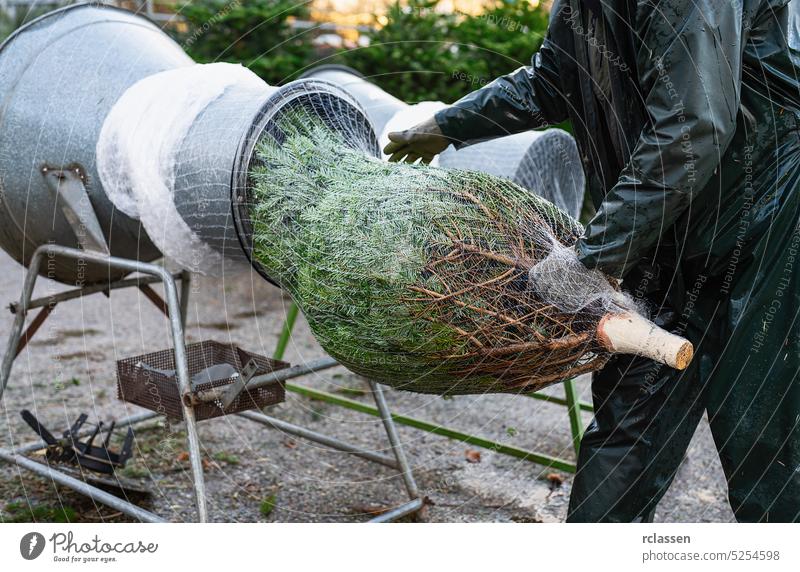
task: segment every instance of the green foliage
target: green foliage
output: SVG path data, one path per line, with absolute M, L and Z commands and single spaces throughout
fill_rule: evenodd
M 370 40 L 370 46 L 340 53 L 331 60 L 354 67 L 390 93 L 410 102 L 429 100 L 453 101 L 497 77 L 527 63 L 539 46 L 547 26 L 547 9 L 532 5 L 531 0 L 491 0 L 484 13 L 477 15 L 439 13 L 435 10 L 441 0 L 397 0 L 388 10 L 385 21 L 375 21 L 375 29 L 366 33 Z M 314 64 L 320 58 L 312 45 L 314 31 L 294 29 L 290 26 L 291 19 L 309 19 L 308 4 L 285 0 L 194 0 L 181 6 L 181 14 L 186 20 L 186 30 L 172 32 L 178 42 L 196 61 L 204 63 L 220 61 L 242 63 L 270 84 L 280 84 L 296 78 L 302 70 Z M 0 11 L 0 41 L 22 24 L 48 11 L 48 6 L 19 11 L 14 18 Z
M 496 257 L 465 254 L 453 245 L 468 242 L 483 253 L 496 253 L 503 261 L 521 256 L 545 256 L 552 240 L 579 236 L 579 226 L 556 207 L 511 182 L 482 173 L 438 169 L 431 166 L 388 163 L 351 148 L 341 134 L 334 133 L 312 117 L 286 114 L 279 123 L 281 144 L 266 135 L 257 148 L 259 164 L 251 170 L 254 255 L 270 276 L 292 295 L 324 350 L 352 371 L 402 389 L 427 393 L 476 393 L 505 390 L 502 382 L 479 368 L 491 363 L 473 351 L 476 338 L 465 331 L 478 329 L 480 348 L 487 347 L 499 336 L 510 335 L 514 341 L 526 342 L 535 335 L 542 339 L 560 336 L 561 323 L 528 311 L 529 305 L 515 303 L 514 296 L 526 297 L 527 265 L 504 272 Z M 508 331 L 498 319 L 498 311 L 519 313 L 520 317 Z M 455 302 L 431 305 L 418 292 L 433 292 L 433 297 L 455 298 Z M 498 284 L 497 289 L 482 290 L 487 284 Z M 501 378 L 513 369 L 502 367 Z M 535 370 L 524 367 L 525 377 Z
M 63 523 L 74 522 L 76 519 L 76 510 L 67 505 L 52 506 L 44 505 L 30 505 L 20 502 L 14 502 L 6 505 L 4 510 L 5 514 L 0 517 L 0 521 L 12 523 L 34 522 L 57 523 Z
M 533 6 L 529 0 L 497 0 L 487 6 L 485 12 L 477 16 L 462 14 L 444 14 L 435 11 L 440 0 L 408 0 L 394 3 L 387 12 L 388 22 L 367 34 L 371 42 L 369 46 L 340 54 L 337 61 L 355 68 L 387 91 L 409 102 L 438 100 L 450 103 L 499 76 L 527 64 L 540 45 L 547 27 L 547 10 Z
M 462 19 L 457 30 L 457 39 L 468 57 L 470 69 L 466 70 L 473 76 L 491 80 L 498 76 L 512 71 L 523 65 L 529 65 L 531 58 L 541 45 L 547 28 L 549 13 L 539 6 L 534 7 L 530 0 L 499 0 L 489 7 L 483 15 Z
M 357 69 L 390 93 L 410 102 L 429 100 L 453 101 L 497 77 L 528 63 L 540 44 L 547 26 L 547 10 L 531 4 L 530 0 L 492 0 L 481 15 L 436 12 L 439 0 L 399 0 L 389 7 L 385 20 L 376 20 L 374 29 L 365 33 L 371 42 L 369 46 L 342 52 L 324 61 L 342 63 Z M 298 4 L 288 0 L 259 0 L 232 2 L 225 0 L 196 0 L 186 4 L 181 13 L 187 20 L 188 30 L 176 38 L 192 57 L 201 62 L 225 61 L 243 63 L 270 84 L 279 84 L 296 78 L 303 69 L 314 65 L 319 57 L 312 45 L 313 31 L 292 30 L 289 18 L 308 19 L 306 4 Z
M 261 515 L 265 518 L 269 516 L 273 511 L 277 504 L 277 495 L 273 494 L 263 499 L 260 505 L 260 511 Z
M 40 5 L 38 6 L 34 5 L 29 7 L 21 6 L 17 8 L 16 13 L 12 16 L 4 10 L 0 10 L 0 42 L 5 40 L 13 31 L 34 19 L 50 11 L 55 6 Z
M 336 60 L 358 70 L 387 91 L 409 102 L 441 99 L 451 94 L 454 85 L 458 85 L 462 94 L 465 90 L 463 83 L 451 78 L 453 71 L 458 69 L 461 58 L 457 57 L 457 38 L 458 16 L 454 14 L 442 14 L 433 12 L 439 0 L 410 0 L 406 6 L 397 1 L 389 7 L 386 24 L 366 34 L 370 41 L 369 46 L 342 53 Z
M 240 464 L 240 459 L 235 455 L 223 451 L 217 453 L 213 455 L 214 460 L 230 465 L 236 465 Z
M 292 29 L 289 23 L 290 18 L 308 19 L 307 3 L 299 3 L 289 0 L 195 0 L 185 4 L 181 10 L 189 29 L 175 38 L 196 61 L 205 63 L 221 61 L 225 62 L 242 63 L 270 84 L 283 83 L 312 60 L 313 50 L 310 36 L 302 31 Z
M 129 462 L 123 469 L 119 470 L 121 476 L 131 479 L 143 479 L 149 477 L 151 474 L 147 467 L 136 462 Z

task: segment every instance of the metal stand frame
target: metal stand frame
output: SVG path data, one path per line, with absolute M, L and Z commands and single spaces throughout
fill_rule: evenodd
M 448 427 L 413 417 L 393 414 L 392 418 L 397 423 L 466 443 L 517 458 L 570 473 L 576 473 L 576 464 L 568 460 L 537 452 L 507 445 Z M 577 456 L 584 429 L 583 421 L 581 411 L 593 412 L 592 404 L 580 401 L 573 380 L 566 380 L 564 384 L 565 398 L 534 392 L 525 395 L 531 398 L 567 407 L 574 451 Z M 286 383 L 286 389 L 312 399 L 329 403 L 370 415 L 380 415 L 380 411 L 362 402 L 296 384 Z M 292 302 L 287 310 L 281 334 L 273 355 L 273 359 L 282 359 L 294 328 L 299 310 L 296 304 Z
M 187 316 L 190 276 L 187 271 L 172 275 L 161 266 L 110 256 L 104 253 L 53 245 L 43 245 L 36 250 L 29 265 L 19 303 L 9 305 L 15 319 L 0 369 L 0 400 L 8 383 L 13 362 L 59 302 L 95 293 L 135 286 L 169 318 L 173 344 L 179 389 L 183 396 L 191 392 L 185 349 L 184 330 Z M 396 469 L 402 477 L 409 500 L 395 508 L 374 518 L 370 522 L 387 522 L 415 512 L 422 517 L 425 507 L 397 434 L 394 417 L 390 412 L 379 384 L 369 382 L 377 408 L 376 411 L 383 421 L 393 456 L 382 455 L 307 429 L 255 412 L 245 412 L 238 415 L 251 421 Z M 146 275 L 123 280 L 104 285 L 78 288 L 48 297 L 31 299 L 42 259 L 48 255 L 75 259 Z M 43 448 L 38 441 L 9 450 L 0 449 L 0 459 L 48 478 L 143 522 L 164 522 L 163 518 L 74 477 L 65 474 L 50 466 L 29 459 L 22 454 Z M 208 520 L 202 459 L 193 407 L 182 399 L 187 441 L 199 522 Z M 269 380 L 253 378 L 248 386 L 256 383 L 290 379 L 339 365 L 331 358 L 323 358 L 301 366 L 292 367 L 264 376 Z M 116 422 L 118 427 L 140 423 L 159 416 L 154 412 L 147 412 Z M 163 284 L 167 300 L 162 299 L 149 285 L 158 282 Z M 42 308 L 24 331 L 27 314 L 37 308 Z M 182 282 L 179 297 L 175 280 Z

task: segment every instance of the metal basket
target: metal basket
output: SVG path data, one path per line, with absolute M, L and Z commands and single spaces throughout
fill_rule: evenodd
M 183 419 L 182 405 L 175 368 L 174 350 L 168 349 L 117 361 L 118 398 L 177 420 Z M 262 375 L 290 366 L 285 362 L 271 359 L 245 351 L 234 345 L 208 340 L 186 346 L 186 350 L 189 374 L 191 378 L 213 366 L 228 364 L 240 374 L 249 360 L 254 360 L 257 366 L 256 375 Z M 253 390 L 243 390 L 224 411 L 220 402 L 205 402 L 194 405 L 196 421 L 252 409 L 258 409 L 285 401 L 285 389 L 283 383 L 276 382 Z M 238 377 L 233 376 L 192 385 L 192 394 L 226 386 L 235 382 Z

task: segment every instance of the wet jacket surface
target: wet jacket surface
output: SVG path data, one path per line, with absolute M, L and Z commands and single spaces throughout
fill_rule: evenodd
M 800 97 L 796 21 L 787 0 L 712 1 L 696 0 L 639 1 L 613 0 L 600 2 L 610 45 L 590 45 L 583 15 L 587 3 L 576 0 L 555 1 L 547 37 L 530 64 L 468 95 L 435 116 L 443 132 L 458 146 L 571 119 L 587 176 L 588 190 L 597 210 L 577 248 L 583 263 L 624 279 L 624 287 L 648 307 L 656 322 L 688 337 L 696 346 L 696 358 L 683 374 L 637 358 L 615 358 L 592 383 L 597 417 L 584 439 L 571 507 L 573 520 L 646 520 L 673 477 L 701 415 L 707 411 L 728 483 L 731 504 L 739 520 L 800 520 L 800 262 L 797 258 L 800 245 Z M 608 61 L 611 100 L 600 106 L 588 63 L 588 50 L 600 48 Z

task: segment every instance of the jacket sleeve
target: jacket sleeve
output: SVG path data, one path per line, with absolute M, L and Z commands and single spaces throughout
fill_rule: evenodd
M 663 235 L 690 206 L 712 176 L 734 134 L 740 97 L 742 54 L 743 50 L 741 1 L 719 2 L 715 0 L 673 0 L 652 3 L 637 26 L 642 42 L 637 63 L 640 85 L 644 86 L 648 121 L 639 135 L 629 161 L 614 186 L 608 193 L 577 245 L 578 255 L 585 265 L 620 278 L 658 243 Z
M 561 93 L 556 51 L 548 33 L 539 51 L 534 55 L 530 66 L 524 66 L 509 74 L 496 79 L 487 85 L 465 96 L 452 105 L 438 112 L 435 118 L 443 134 L 450 139 L 457 148 L 482 141 L 560 122 L 568 118 L 567 104 Z M 553 15 L 557 11 L 554 6 Z

